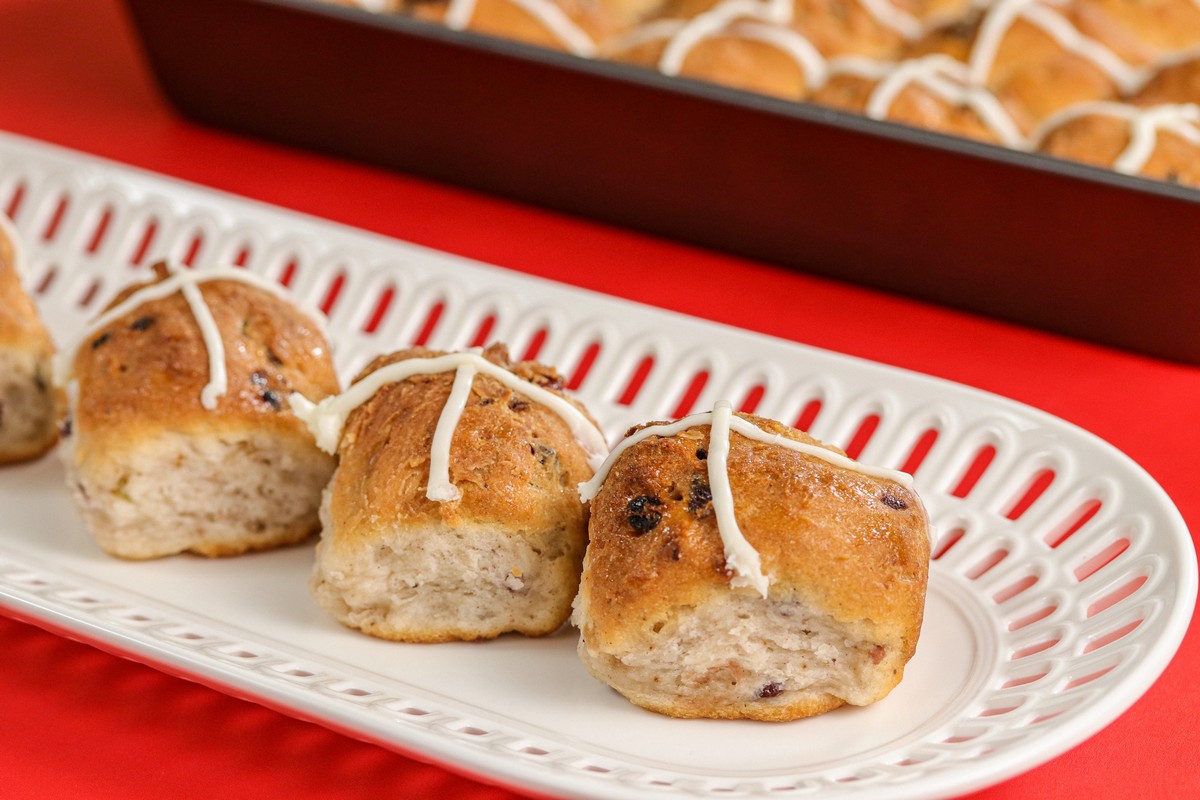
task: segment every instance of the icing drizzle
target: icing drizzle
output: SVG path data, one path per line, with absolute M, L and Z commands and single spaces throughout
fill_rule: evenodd
M 1012 118 L 993 94 L 982 87 L 969 85 L 968 66 L 946 55 L 934 54 L 896 64 L 857 57 L 844 57 L 830 61 L 830 75 L 851 74 L 878 81 L 868 98 L 864 114 L 873 119 L 887 119 L 893 104 L 903 90 L 913 84 L 920 86 L 949 104 L 968 107 L 1006 146 L 1017 148 L 1023 145 L 1024 139 Z
M 678 75 L 688 54 L 699 43 L 720 33 L 736 19 L 741 18 L 785 24 L 791 20 L 791 0 L 724 0 L 712 8 L 678 25 L 672 33 L 658 63 L 659 70 L 668 75 Z
M 731 405 L 726 401 L 719 401 L 710 414 L 710 439 L 708 451 L 707 469 L 714 513 L 722 540 L 727 569 L 732 573 L 731 587 L 738 588 L 744 586 L 755 589 L 763 598 L 767 597 L 769 580 L 762 572 L 760 554 L 747 541 L 737 522 L 733 495 L 728 473 L 728 460 L 733 415 Z
M 474 379 L 478 371 L 474 364 L 466 363 L 457 367 L 450 394 L 443 408 L 436 426 L 431 447 L 429 476 L 427 498 L 437 501 L 449 501 L 461 499 L 461 492 L 451 481 L 449 475 L 449 461 L 452 439 L 468 399 Z
M 896 32 L 906 39 L 911 41 L 920 36 L 926 28 L 918 18 L 887 0 L 859 0 L 861 6 L 880 23 Z
M 472 383 L 477 374 L 483 374 L 553 411 L 566 423 L 574 438 L 584 450 L 593 469 L 599 468 L 608 452 L 607 442 L 600 431 L 582 411 L 560 395 L 524 379 L 484 358 L 477 349 L 433 357 L 412 358 L 390 363 L 372 372 L 338 395 L 313 403 L 298 393 L 290 395 L 289 402 L 294 412 L 308 427 L 320 448 L 331 454 L 336 453 L 346 422 L 351 412 L 374 396 L 383 386 L 402 381 L 413 376 L 455 371 L 455 379 L 438 421 L 431 444 L 429 481 L 426 498 L 439 502 L 458 500 L 462 494 L 449 479 L 449 464 L 451 440 L 468 400 Z
M 794 0 L 723 0 L 710 9 L 688 20 L 662 19 L 648 23 L 617 43 L 614 49 L 631 47 L 644 42 L 662 38 L 668 39 L 657 65 L 660 72 L 672 76 L 680 74 L 688 54 L 704 40 L 722 35 L 732 35 L 769 44 L 786 53 L 801 67 L 809 88 L 819 87 L 825 81 L 826 59 L 803 33 L 791 26 L 795 21 Z M 923 31 L 918 20 L 885 0 L 861 0 L 861 4 L 876 20 L 907 38 L 914 38 Z
M 1050 117 L 1031 135 L 1030 140 L 1034 146 L 1040 145 L 1054 129 L 1076 119 L 1092 115 L 1101 115 L 1121 119 L 1127 122 L 1130 133 L 1129 143 L 1113 162 L 1112 169 L 1125 174 L 1138 174 L 1145 166 L 1157 148 L 1158 131 L 1168 131 L 1200 148 L 1200 106 L 1193 104 L 1167 104 L 1145 108 L 1141 108 L 1113 102 L 1092 102 L 1074 105 Z
M 825 80 L 826 59 L 801 32 L 789 27 L 794 18 L 793 0 L 723 0 L 712 8 L 688 20 L 666 19 L 649 23 L 618 43 L 617 47 L 630 47 L 645 41 L 663 38 L 668 39 L 657 65 L 660 72 L 673 76 L 679 75 L 690 52 L 703 41 L 725 34 L 762 42 L 775 47 L 790 56 L 800 67 L 810 88 L 819 87 Z
M 737 522 L 727 463 L 731 434 L 735 432 L 745 437 L 818 458 L 834 466 L 885 480 L 890 480 L 912 489 L 912 476 L 900 471 L 867 465 L 824 447 L 794 440 L 778 434 L 767 433 L 748 420 L 734 414 L 730 402 L 722 400 L 716 403 L 712 411 L 690 415 L 672 423 L 652 425 L 639 430 L 623 440 L 612 450 L 591 479 L 579 485 L 580 498 L 585 502 L 592 500 L 598 493 L 616 460 L 630 447 L 652 436 L 669 437 L 691 428 L 709 424 L 710 432 L 707 460 L 707 471 L 719 533 L 722 540 L 727 567 L 732 574 L 731 586 L 753 588 L 766 598 L 770 579 L 762 573 L 760 556 L 744 537 Z
M 1143 80 L 1143 72 L 1127 64 L 1100 42 L 1084 35 L 1065 18 L 1045 3 L 1061 4 L 1062 0 L 1001 0 L 989 9 L 981 24 L 969 58 L 971 83 L 982 85 L 986 83 L 1005 35 L 1018 18 L 1033 24 L 1055 40 L 1062 48 L 1090 61 L 1109 76 L 1124 93 L 1132 92 Z
M 990 0 L 976 0 L 971 7 L 987 9 L 968 58 L 969 71 L 966 80 L 977 86 L 985 85 L 1005 35 L 1018 18 L 1023 19 L 1052 37 L 1062 48 L 1090 61 L 1109 76 L 1124 93 L 1132 93 L 1145 79 L 1144 71 L 1130 66 L 1099 41 L 1085 35 L 1050 6 L 1062 4 L 1063 0 L 999 0 L 993 4 Z M 809 76 L 823 75 L 825 59 L 802 34 L 789 27 L 796 21 L 793 0 L 723 0 L 711 9 L 687 21 L 662 21 L 651 24 L 642 39 L 669 36 L 670 40 L 659 62 L 659 70 L 670 75 L 678 74 L 688 52 L 702 40 L 726 31 L 738 18 L 761 21 L 753 38 L 771 42 L 793 54 Z M 886 0 L 860 0 L 860 5 L 880 23 L 912 42 L 944 21 L 935 19 L 924 22 Z M 781 35 L 769 38 L 761 32 L 762 27 L 775 30 Z M 798 48 L 794 39 L 802 40 L 808 48 Z M 669 27 L 660 22 L 677 22 L 677 26 Z
M 266 291 L 290 303 L 295 302 L 282 287 L 245 269 L 232 267 L 218 267 L 202 270 L 181 269 L 167 263 L 168 276 L 162 280 L 141 286 L 121 302 L 92 320 L 74 343 L 56 356 L 54 362 L 54 382 L 64 387 L 70 380 L 76 354 L 82 343 L 95 333 L 147 303 L 180 292 L 187 303 L 199 327 L 208 357 L 209 379 L 200 394 L 201 405 L 207 410 L 215 409 L 218 401 L 227 391 L 228 379 L 225 361 L 225 347 L 214 318 L 199 288 L 199 283 L 222 280 L 238 281 Z M 323 333 L 323 317 L 309 313 Z
M 660 19 L 644 25 L 617 43 L 613 49 L 618 50 L 658 39 L 667 40 L 656 66 L 664 75 L 679 75 L 690 52 L 705 39 L 724 35 L 765 42 L 790 55 L 802 70 L 809 90 L 820 88 L 831 75 L 850 72 L 876 81 L 864 113 L 871 118 L 886 119 L 896 97 L 909 85 L 917 84 L 945 102 L 969 108 L 1005 146 L 1020 149 L 1028 143 L 1001 102 L 985 86 L 1005 36 L 1019 18 L 1041 29 L 1064 49 L 1095 64 L 1125 93 L 1133 90 L 1146 80 L 1146 72 L 1128 65 L 1099 41 L 1084 35 L 1052 7 L 1064 0 L 976 0 L 970 4 L 985 13 L 965 64 L 941 53 L 894 63 L 849 55 L 828 59 L 795 27 L 794 0 L 723 0 L 710 9 L 688 20 Z M 939 24 L 937 18 L 924 22 L 886 0 L 861 0 L 861 5 L 878 20 L 911 41 Z

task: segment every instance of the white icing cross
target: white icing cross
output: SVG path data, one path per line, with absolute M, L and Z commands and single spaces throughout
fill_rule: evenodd
M 775 45 L 793 56 L 803 69 L 810 84 L 819 82 L 818 76 L 823 75 L 824 62 L 818 51 L 800 33 L 783 28 L 767 27 L 786 25 L 792 21 L 794 12 L 791 0 L 724 0 L 711 9 L 685 22 L 668 19 L 660 29 L 667 34 L 671 22 L 679 26 L 669 34 L 670 38 L 660 58 L 658 68 L 666 75 L 679 75 L 688 53 L 702 41 L 725 31 L 736 20 L 755 20 L 768 25 L 743 25 L 743 33 Z
M 288 398 L 293 411 L 308 427 L 320 448 L 331 454 L 336 453 L 349 413 L 372 397 L 385 385 L 402 381 L 412 376 L 455 371 L 455 379 L 436 426 L 431 444 L 429 481 L 425 497 L 438 502 L 458 500 L 462 493 L 449 479 L 449 464 L 451 440 L 469 397 L 472 382 L 477 374 L 484 374 L 553 411 L 567 424 L 574 438 L 584 450 L 593 469 L 599 467 L 608 451 L 607 443 L 603 435 L 584 413 L 562 396 L 522 378 L 481 356 L 479 349 L 433 357 L 405 359 L 388 364 L 372 372 L 340 394 L 315 403 L 295 392 Z
M 688 20 L 678 19 L 656 20 L 638 28 L 610 48 L 616 50 L 633 47 L 646 42 L 664 38 L 668 40 L 657 64 L 659 71 L 667 75 L 678 75 L 691 51 L 703 41 L 716 36 L 729 35 L 770 45 L 790 56 L 802 70 L 809 89 L 819 88 L 825 81 L 826 59 L 804 34 L 791 25 L 796 21 L 793 0 L 723 0 L 710 9 Z M 887 0 L 861 0 L 861 5 L 878 21 L 909 39 L 915 39 L 924 29 L 919 21 Z
M 226 393 L 228 385 L 224 344 L 214 318 L 198 287 L 200 283 L 221 280 L 237 281 L 262 289 L 294 305 L 296 301 L 279 285 L 242 268 L 218 267 L 202 270 L 192 270 L 165 264 L 169 276 L 160 281 L 144 285 L 136 290 L 123 301 L 91 321 L 73 344 L 54 357 L 54 382 L 63 387 L 70 381 L 77 351 L 84 341 L 100 330 L 148 302 L 180 292 L 187 303 L 199 327 L 207 351 L 209 366 L 209 380 L 203 388 L 200 397 L 202 406 L 207 410 L 215 410 L 218 399 Z M 324 333 L 323 316 L 308 312 L 318 328 Z
M 905 88 L 915 83 L 950 104 L 969 107 L 977 116 L 1007 147 L 1018 148 L 1024 145 L 1024 139 L 1011 117 L 996 97 L 985 88 L 969 85 L 969 66 L 946 55 L 934 54 L 896 63 L 850 56 L 829 60 L 829 75 L 851 74 L 877 82 L 869 95 L 864 114 L 873 119 L 886 119 L 896 99 Z
M 734 414 L 730 402 L 722 400 L 716 403 L 712 411 L 691 415 L 672 423 L 653 425 L 640 429 L 619 443 L 611 452 L 590 480 L 579 485 L 580 498 L 585 502 L 591 501 L 598 493 L 614 463 L 626 449 L 652 436 L 670 437 L 690 428 L 711 425 L 707 457 L 707 472 L 718 529 L 722 540 L 727 568 L 732 574 L 731 587 L 752 587 L 766 598 L 770 579 L 762 573 L 760 556 L 744 537 L 737 522 L 727 464 L 731 432 L 736 432 L 745 437 L 818 458 L 838 467 L 881 479 L 894 481 L 909 489 L 913 488 L 912 477 L 904 472 L 861 464 L 853 459 L 824 447 L 794 440 L 778 434 L 769 434 L 747 420 Z
M 1158 144 L 1158 131 L 1168 131 L 1200 148 L 1200 106 L 1193 104 L 1167 104 L 1143 108 L 1112 102 L 1098 101 L 1074 105 L 1048 118 L 1029 138 L 1033 146 L 1037 147 L 1048 137 L 1052 130 L 1075 119 L 1092 115 L 1101 115 L 1123 120 L 1127 123 L 1131 136 L 1126 147 L 1114 160 L 1113 169 L 1124 174 L 1137 174 L 1146 165 Z
M 1064 49 L 1092 62 L 1095 66 L 1108 75 L 1124 93 L 1132 92 L 1143 80 L 1143 72 L 1130 66 L 1100 42 L 1085 35 L 1050 6 L 1063 4 L 1063 0 L 1002 0 L 989 9 L 981 24 L 968 59 L 971 81 L 975 85 L 985 85 L 990 74 L 1004 37 L 1018 18 L 1022 18 L 1051 37 Z

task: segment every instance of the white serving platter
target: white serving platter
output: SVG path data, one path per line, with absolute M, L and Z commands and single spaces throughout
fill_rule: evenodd
M 373 355 L 418 341 L 447 350 L 495 340 L 559 366 L 613 440 L 633 422 L 673 417 L 723 398 L 809 430 L 875 464 L 911 470 L 939 531 L 923 637 L 903 683 L 881 703 L 785 724 L 674 720 L 637 709 L 590 677 L 575 655 L 575 630 L 536 640 L 510 636 L 483 644 L 408 645 L 382 642 L 342 628 L 314 607 L 307 592 L 310 546 L 225 560 L 178 557 L 145 563 L 125 563 L 102 555 L 76 516 L 55 457 L 0 472 L 0 610 L 373 742 L 533 794 L 588 798 L 795 797 L 939 798 L 976 790 L 1044 762 L 1100 730 L 1141 696 L 1173 657 L 1189 622 L 1198 590 L 1195 553 L 1183 520 L 1161 488 L 1125 455 L 1080 428 L 1003 398 L 939 380 L 515 274 L 7 135 L 0 135 L 0 210 L 10 211 L 26 241 L 27 281 L 58 341 L 69 341 L 106 299 L 158 256 L 205 266 L 231 262 L 286 284 L 300 300 L 327 310 L 339 369 L 347 377 Z

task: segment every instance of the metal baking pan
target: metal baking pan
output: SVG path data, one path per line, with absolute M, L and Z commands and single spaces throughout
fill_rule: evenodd
M 637 67 L 594 61 L 403 18 L 303 0 L 126 0 L 163 92 L 182 114 L 202 123 L 364 161 L 618 225 L 1172 360 L 1200 365 L 1200 327 L 1191 323 L 1200 307 L 1200 191 L 821 108 L 661 75 Z

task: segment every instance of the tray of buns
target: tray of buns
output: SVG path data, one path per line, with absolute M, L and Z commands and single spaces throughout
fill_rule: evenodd
M 215 126 L 365 161 L 601 221 L 1161 357 L 1200 364 L 1200 332 L 1176 324 L 1200 304 L 1200 247 L 1191 233 L 1200 223 L 1195 75 L 1200 11 L 1191 0 L 1123 4 L 1102 0 L 996 0 L 992 2 L 910 2 L 906 0 L 644 0 L 452 0 L 214 0 L 204 3 L 126 0 L 149 61 L 168 99 L 187 117 Z
M 363 739 L 487 780 L 540 795 L 601 798 L 726 797 L 950 797 L 995 783 L 1054 757 L 1101 729 L 1138 699 L 1173 657 L 1191 618 L 1198 584 L 1191 535 L 1170 499 L 1136 463 L 1099 438 L 1043 412 L 967 387 L 505 271 L 5 134 L 0 137 L 0 202 L 21 241 L 22 281 L 58 347 L 76 352 L 74 424 L 54 453 L 0 470 L 0 611 Z M 929 569 L 924 615 L 916 650 L 898 685 L 880 700 L 786 722 L 668 716 L 641 709 L 588 673 L 573 624 L 479 641 L 416 643 L 385 640 L 339 624 L 310 582 L 321 554 L 311 541 L 223 558 L 126 552 L 94 533 L 103 528 L 71 500 L 84 426 L 105 404 L 83 398 L 88 371 L 117 351 L 132 360 L 137 337 L 166 331 L 167 312 L 135 309 L 118 328 L 104 328 L 132 302 L 123 288 L 148 278 L 159 260 L 178 267 L 151 304 L 183 296 L 210 277 L 237 271 L 275 300 L 322 315 L 332 354 L 312 348 L 346 382 L 380 354 L 414 344 L 459 354 L 450 365 L 496 375 L 494 343 L 558 368 L 562 385 L 548 373 L 527 373 L 529 398 L 567 393 L 614 446 L 631 426 L 659 419 L 659 436 L 700 416 L 767 442 L 767 430 L 804 429 L 858 463 L 890 482 L 877 514 L 926 512 L 934 535 L 915 550 Z M 228 352 L 227 397 L 180 400 L 179 430 L 194 430 L 185 404 L 253 403 L 267 416 L 286 408 L 257 371 L 237 384 L 248 339 Z M 619 506 L 618 523 L 646 536 L 672 512 L 656 498 L 641 496 Z M 718 455 L 715 434 L 705 454 L 685 441 L 686 458 L 725 459 L 732 483 L 737 447 Z M 211 286 L 186 317 L 223 319 Z M 728 566 L 754 586 L 741 593 L 749 616 L 755 614 L 755 567 L 737 566 Z M 591 584 L 591 614 L 620 599 Z M 137 446 L 139 419 L 125 414 L 126 441 L 108 447 Z M 214 514 L 236 509 L 231 498 L 208 497 Z M 784 687 L 769 683 L 756 696 L 774 704 Z M 549 449 L 520 446 L 521 456 L 544 461 Z M 529 576 L 512 572 L 501 582 L 515 592 Z M 715 480 L 696 507 L 720 500 Z M 624 469 L 617 460 L 595 503 Z M 887 665 L 890 655 L 877 646 L 867 660 Z M 195 487 L 182 480 L 171 492 L 190 498 Z M 426 610 L 424 623 L 439 624 L 442 612 Z M 371 440 L 370 426 L 357 431 L 359 445 Z M 131 486 L 110 491 L 128 501 Z

